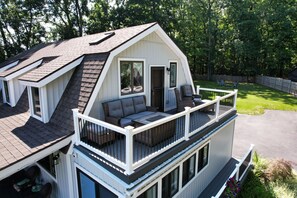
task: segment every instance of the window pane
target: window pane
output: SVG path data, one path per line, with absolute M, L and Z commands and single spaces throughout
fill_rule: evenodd
M 133 65 L 133 71 L 134 81 L 133 88 L 133 92 L 137 93 L 138 92 L 143 92 L 143 66 L 142 62 L 134 62 Z
M 7 81 L 3 81 L 5 96 L 7 104 L 8 103 L 10 103 L 10 102 L 9 92 L 8 85 Z
M 80 198 L 96 198 L 96 186 L 94 181 L 90 179 L 86 175 L 81 172 L 79 172 L 80 181 L 79 185 L 80 185 L 79 187 L 81 191 Z
M 178 191 L 179 173 L 179 167 L 178 167 L 162 179 L 162 197 L 171 197 L 175 195 Z
M 204 168 L 208 163 L 208 156 L 209 144 L 205 145 L 202 149 L 199 150 L 198 165 L 198 172 Z
M 196 156 L 195 154 L 183 163 L 183 179 L 182 184 L 183 186 L 187 184 L 188 182 L 189 181 L 194 177 L 195 173 L 195 166 Z
M 170 88 L 175 87 L 176 87 L 177 70 L 177 64 L 175 63 L 170 63 Z
M 132 63 L 130 62 L 121 62 L 120 65 L 121 63 L 120 69 L 121 69 L 120 73 L 121 77 L 121 95 L 123 95 L 130 94 L 132 91 L 131 87 L 132 87 L 131 77 L 132 67 Z
M 103 186 L 99 184 L 98 183 L 99 187 L 99 198 L 116 198 L 118 197 L 106 188 Z
M 121 62 L 120 63 L 121 88 L 121 95 L 125 95 L 130 94 L 142 92 L 144 91 L 144 83 L 143 79 L 144 75 L 143 70 L 143 62 L 123 61 Z
M 139 196 L 137 197 L 140 198 L 157 198 L 157 184 L 156 184 L 150 188 Z
M 40 101 L 39 89 L 34 87 L 32 87 L 31 92 L 32 90 L 32 94 L 33 108 L 34 114 L 38 116 L 41 116 L 41 112 Z

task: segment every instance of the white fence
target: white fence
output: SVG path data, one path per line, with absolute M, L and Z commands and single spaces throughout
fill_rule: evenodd
M 129 126 L 122 128 L 105 122 L 79 113 L 77 109 L 73 109 L 74 124 L 76 139 L 75 145 L 80 145 L 86 148 L 116 165 L 123 168 L 125 173 L 129 175 L 131 174 L 138 168 L 150 160 L 170 149 L 183 141 L 187 141 L 192 136 L 213 123 L 218 121 L 232 111 L 236 109 L 237 90 L 231 91 L 209 89 L 197 87 L 197 92 L 204 91 L 223 93 L 225 94 L 222 96 L 217 96 L 214 100 L 206 102 L 203 104 L 192 108 L 186 107 L 184 111 L 161 119 L 136 128 Z M 137 146 L 137 142 L 135 142 L 135 137 L 153 130 L 157 127 L 167 126 L 171 122 L 177 123 L 177 128 L 179 135 L 175 135 L 171 141 L 165 141 L 162 145 L 152 152 L 142 156 L 141 147 Z M 120 137 L 117 141 L 121 144 L 110 143 L 108 150 L 97 148 L 82 139 L 84 134 L 88 127 L 91 127 L 93 137 L 104 139 L 109 133 L 109 136 Z M 204 123 L 198 123 L 194 113 L 199 111 L 212 105 L 215 109 L 213 118 Z M 140 152 L 140 158 L 135 160 L 135 154 L 138 156 Z M 113 155 L 115 153 L 120 156 Z
M 280 78 L 264 76 L 257 76 L 256 79 L 256 83 L 272 88 L 278 90 L 295 95 L 296 97 L 297 95 L 297 82 L 294 82 L 290 80 Z
M 228 179 L 216 195 L 217 196 L 212 196 L 212 198 L 219 198 L 224 192 L 227 186 L 227 182 L 229 179 L 229 178 L 233 178 L 237 181 L 241 181 L 247 172 L 249 168 L 252 164 L 252 160 L 253 152 L 254 145 L 252 144 L 249 150 L 246 154 L 236 166 L 234 170 L 230 175 Z

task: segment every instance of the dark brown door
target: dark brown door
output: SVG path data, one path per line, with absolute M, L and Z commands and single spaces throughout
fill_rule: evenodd
M 158 111 L 164 111 L 164 67 L 152 67 L 151 70 L 151 106 L 158 107 Z

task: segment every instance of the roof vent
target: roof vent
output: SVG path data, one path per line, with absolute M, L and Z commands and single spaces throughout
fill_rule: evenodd
M 97 39 L 90 42 L 88 43 L 91 45 L 96 45 L 102 42 L 115 35 L 115 32 L 107 32 L 109 33 L 104 33 L 104 34 L 99 36 L 99 38 L 97 38 Z

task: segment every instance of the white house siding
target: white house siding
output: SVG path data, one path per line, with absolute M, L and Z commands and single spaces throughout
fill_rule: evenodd
M 26 86 L 20 84 L 20 82 L 16 79 L 18 78 L 14 78 L 14 79 L 10 81 L 13 83 L 14 93 L 15 104 L 13 105 L 16 105 L 22 94 Z
M 48 115 L 49 119 L 52 115 L 63 93 L 73 73 L 74 69 L 71 70 L 53 81 L 46 85 L 47 95 Z
M 177 197 L 183 198 L 184 197 L 192 198 L 196 198 L 208 185 L 212 180 L 220 171 L 226 164 L 232 156 L 232 150 L 234 130 L 235 121 L 234 120 L 214 135 L 211 139 L 210 144 L 210 148 L 209 163 L 207 167 L 201 172 L 184 188 L 182 190 Z
M 173 52 L 159 37 L 156 33 L 152 33 L 140 41 L 126 49 L 114 58 L 108 71 L 95 102 L 90 112 L 90 116 L 102 119 L 104 118 L 101 102 L 120 98 L 119 85 L 120 87 L 119 79 L 118 62 L 119 58 L 132 59 L 145 59 L 144 72 L 144 84 L 145 94 L 147 97 L 147 104 L 150 105 L 150 92 L 149 88 L 150 84 L 149 69 L 151 65 L 158 66 L 156 65 L 165 66 L 165 94 L 164 98 L 165 102 L 165 110 L 175 108 L 175 97 L 173 91 L 173 89 L 169 89 L 169 76 L 166 70 L 166 67 L 169 67 L 169 61 L 177 61 L 178 65 L 178 72 L 177 70 L 178 81 L 177 79 L 178 86 L 188 83 L 189 79 L 186 78 L 184 70 L 179 59 Z

